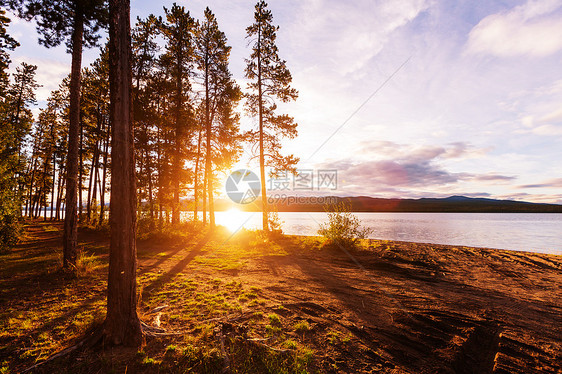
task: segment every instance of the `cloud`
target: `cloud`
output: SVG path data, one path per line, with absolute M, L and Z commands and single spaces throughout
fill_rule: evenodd
M 375 141 L 373 142 L 363 142 L 363 147 L 360 153 L 369 157 L 380 155 L 385 155 L 392 154 L 396 159 L 405 160 L 415 160 L 419 162 L 427 161 L 438 158 L 443 159 L 472 158 L 483 156 L 491 149 L 473 147 L 471 144 L 464 142 L 455 142 L 449 143 L 443 146 L 423 145 L 409 145 L 397 143 L 389 141 Z
M 424 197 L 435 196 L 439 197 L 454 194 L 473 195 L 480 197 L 489 196 L 484 193 L 467 190 L 464 182 L 493 185 L 507 184 L 517 177 L 492 172 L 481 174 L 477 174 L 469 172 L 455 172 L 447 170 L 445 161 L 454 160 L 454 164 L 458 164 L 459 160 L 475 157 L 484 154 L 486 150 L 476 148 L 466 142 L 458 142 L 450 143 L 443 147 L 427 145 L 422 146 L 401 144 L 389 141 L 378 141 L 368 143 L 364 142 L 358 153 L 368 158 L 363 160 L 347 158 L 321 164 L 316 168 L 337 169 L 340 190 L 363 194 L 374 193 L 394 196 L 409 197 L 420 196 Z
M 517 186 L 517 188 L 523 189 L 534 188 L 562 188 L 562 178 L 558 178 L 554 179 L 551 179 L 544 182 L 539 183 L 535 184 L 529 184 Z
M 472 179 L 476 181 L 485 182 L 509 182 L 518 178 L 514 176 L 508 176 L 497 174 L 482 174 L 480 175 L 474 175 Z
M 415 19 L 423 11 L 429 7 L 430 2 L 426 0 L 402 0 L 399 6 L 389 1 L 382 1 L 362 0 L 353 2 L 352 7 L 349 3 L 336 0 L 315 0 L 303 2 L 297 13 L 296 20 L 290 31 L 293 45 L 298 45 L 301 52 L 313 57 L 315 63 L 328 66 L 339 74 L 347 75 L 365 67 L 369 61 L 380 52 L 388 41 L 391 33 Z
M 15 72 L 16 65 L 17 67 L 22 61 L 33 65 L 37 65 L 36 76 L 36 81 L 43 86 L 37 89 L 36 94 L 37 100 L 42 101 L 47 100 L 52 90 L 57 89 L 63 78 L 68 75 L 70 71 L 70 67 L 68 64 L 49 59 L 26 57 L 17 57 L 12 64 L 11 67 Z
M 557 136 L 562 135 L 562 126 L 558 126 L 550 124 L 544 124 L 546 125 L 541 125 L 532 129 L 531 132 L 537 135 L 546 136 Z
M 322 165 L 321 168 L 335 168 L 348 186 L 378 186 L 387 186 L 418 187 L 444 185 L 454 183 L 467 176 L 463 173 L 451 173 L 436 165 L 434 161 L 440 158 L 457 157 L 463 154 L 468 146 L 458 143 L 448 148 L 431 146 L 414 147 L 386 141 L 381 141 L 366 145 L 363 149 L 367 152 L 375 152 L 379 154 L 390 155 L 394 157 L 377 160 L 372 160 L 359 162 L 348 159 Z
M 515 7 L 509 11 L 497 13 L 484 18 L 470 31 L 466 49 L 468 53 L 479 54 L 489 54 L 500 57 L 508 57 L 526 55 L 537 57 L 542 57 L 550 55 L 562 49 L 562 18 L 559 11 L 562 4 L 559 0 L 529 0 L 525 4 Z
M 539 203 L 558 204 L 562 204 L 562 194 L 544 195 L 546 194 L 532 194 L 521 192 L 523 193 L 518 193 L 499 195 L 496 198 L 507 200 L 523 201 Z
M 406 186 L 410 187 L 417 186 L 423 186 L 440 185 L 453 183 L 459 180 L 458 174 L 452 174 L 432 164 L 428 161 L 417 162 L 400 162 L 391 160 L 368 162 L 355 165 L 344 171 L 344 178 L 347 177 L 352 181 L 358 180 L 371 185 L 374 183 L 391 186 Z

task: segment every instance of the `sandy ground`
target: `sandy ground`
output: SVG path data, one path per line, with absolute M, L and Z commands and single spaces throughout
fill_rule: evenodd
M 263 245 L 263 249 L 243 250 L 249 244 L 242 239 L 226 251 L 213 250 L 217 245 L 200 236 L 197 240 L 139 240 L 139 279 L 150 272 L 157 275 L 153 281 L 143 285 L 143 300 L 175 279 L 191 277 L 205 283 L 217 278 L 224 284 L 234 281 L 258 289 L 261 302 L 253 307 L 266 313 L 272 311 L 282 316 L 284 325 L 290 326 L 299 321 L 306 321 L 312 328 L 302 335 L 292 333 L 314 349 L 314 372 L 458 373 L 562 373 L 562 256 L 535 253 L 374 240 L 363 251 L 321 247 L 313 238 L 308 245 L 302 238 L 286 237 Z M 58 233 L 42 233 L 41 228 L 31 227 L 33 240 L 21 244 L 18 250 L 25 251 L 38 246 L 52 250 L 58 247 Z M 96 244 L 95 251 L 103 258 L 107 252 L 107 238 L 91 232 L 81 234 L 81 244 L 87 247 Z M 174 310 L 162 313 L 162 327 L 170 329 L 181 329 L 186 327 L 166 317 Z M 24 281 L 28 275 L 2 280 L 3 287 L 12 287 Z M 225 324 L 233 331 L 249 329 L 243 320 Z M 7 290 L 0 299 L 5 306 L 17 307 L 19 300 L 9 300 Z M 227 259 L 230 255 L 239 266 L 217 266 L 215 261 Z M 23 306 L 34 287 L 19 289 Z M 337 334 L 348 342 L 338 345 L 328 338 Z M 141 305 L 141 317 L 145 317 L 150 305 Z M 103 299 L 104 287 L 101 283 L 95 292 Z M 267 250 L 274 242 L 276 251 Z M 252 311 L 252 307 L 244 307 L 243 312 Z
M 277 242 L 286 253 L 244 257 L 244 267 L 231 271 L 222 271 L 219 276 L 227 280 L 237 280 L 260 288 L 269 305 L 284 305 L 283 317 L 296 321 L 304 319 L 315 327 L 308 338 L 317 349 L 318 359 L 325 369 L 332 364 L 343 372 L 366 372 L 387 371 L 419 373 L 492 373 L 558 373 L 562 372 L 562 260 L 560 256 L 522 252 L 399 242 L 371 241 L 369 250 L 347 250 L 339 248 L 324 250 L 304 250 L 298 239 L 288 237 Z M 189 264 L 198 251 L 182 249 L 184 255 L 179 265 L 160 261 L 157 265 L 162 269 L 216 277 L 216 271 Z M 354 336 L 353 343 L 344 348 L 326 345 L 325 335 L 334 328 Z M 140 269 L 154 266 L 153 260 L 143 260 L 141 254 Z

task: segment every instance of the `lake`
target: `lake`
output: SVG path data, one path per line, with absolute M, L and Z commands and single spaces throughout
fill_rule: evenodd
M 553 213 L 392 213 L 355 213 L 363 225 L 374 229 L 369 238 L 379 239 L 491 248 L 538 252 L 562 255 L 562 214 Z M 294 235 L 317 235 L 319 224 L 327 222 L 327 215 L 322 212 L 280 212 L 279 217 L 282 222 L 283 233 Z M 261 229 L 261 212 L 216 212 L 216 222 L 234 230 L 241 226 L 250 229 Z

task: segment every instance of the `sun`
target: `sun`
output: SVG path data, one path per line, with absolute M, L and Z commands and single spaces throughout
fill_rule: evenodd
M 236 208 L 231 208 L 229 210 L 216 215 L 216 224 L 221 225 L 227 228 L 230 232 L 234 232 L 238 230 L 243 226 L 246 219 L 245 213 Z

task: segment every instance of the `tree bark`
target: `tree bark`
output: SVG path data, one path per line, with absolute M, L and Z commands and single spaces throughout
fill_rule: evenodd
M 75 12 L 74 28 L 72 38 L 72 61 L 70 91 L 70 102 L 69 115 L 70 119 L 68 139 L 68 151 L 66 171 L 66 189 L 65 216 L 63 240 L 63 267 L 70 270 L 75 271 L 76 267 L 77 251 L 77 202 L 79 143 L 80 121 L 80 99 L 81 67 L 83 36 L 83 16 L 79 6 L 77 4 Z
M 83 123 L 80 114 L 80 128 L 79 126 L 80 131 L 79 136 L 79 162 L 78 185 L 78 196 L 79 196 L 78 200 L 79 202 L 78 221 L 81 222 L 83 221 L 83 206 L 84 208 L 83 199 Z
M 54 218 L 55 200 L 55 199 L 56 169 L 56 158 L 53 153 L 53 174 L 51 188 L 51 204 L 50 206 L 51 210 L 50 214 L 50 218 L 51 222 Z
M 61 216 L 61 207 L 63 199 L 63 192 L 65 185 L 66 178 L 65 175 L 66 171 L 64 167 L 64 164 L 62 164 L 59 169 L 59 174 L 57 192 L 56 214 L 55 220 L 60 220 L 65 218 Z
M 205 171 L 207 183 L 209 204 L 208 208 L 209 212 L 209 216 L 210 230 L 213 231 L 215 227 L 214 204 L 213 198 L 212 169 L 212 159 L 211 140 L 212 134 L 211 130 L 210 109 L 209 84 L 209 64 L 208 51 L 205 60 L 205 111 L 206 131 L 207 135 L 206 142 L 206 160 Z
M 103 166 L 102 179 L 100 191 L 100 211 L 99 224 L 100 226 L 104 223 L 105 207 L 105 203 L 106 181 L 107 174 L 108 154 L 108 150 L 109 146 L 110 138 L 111 125 L 109 124 L 106 130 L 106 137 L 104 147 Z
M 202 126 L 200 126 L 199 130 L 197 148 L 197 152 L 195 165 L 194 182 L 194 221 L 198 221 L 199 186 L 199 171 L 200 173 L 199 167 L 201 155 L 202 128 Z
M 109 45 L 110 59 L 110 118 L 112 129 L 112 167 L 110 213 L 110 225 L 111 229 L 107 309 L 106 319 L 104 325 L 104 338 L 107 343 L 131 346 L 140 346 L 142 339 L 142 331 L 137 312 L 136 274 L 137 267 L 135 234 L 136 228 L 136 190 L 133 139 L 131 88 L 132 84 L 131 61 L 130 8 L 130 0 L 110 0 L 110 41 Z
M 183 93 L 183 76 L 182 61 L 179 57 L 177 62 L 178 70 L 176 80 L 176 97 L 175 120 L 175 137 L 174 164 L 173 189 L 172 216 L 172 224 L 178 224 L 180 220 L 180 181 L 182 168 L 181 163 L 182 159 L 181 154 L 182 127 L 181 118 L 181 109 L 183 105 L 183 101 L 182 97 Z
M 260 168 L 260 176 L 262 200 L 262 229 L 267 232 L 269 231 L 268 220 L 266 188 L 265 173 L 265 159 L 264 155 L 263 128 L 263 99 L 261 75 L 262 75 L 261 68 L 261 28 L 258 32 L 258 53 L 257 57 L 258 79 L 258 97 L 259 101 L 258 105 L 259 117 L 259 128 Z

